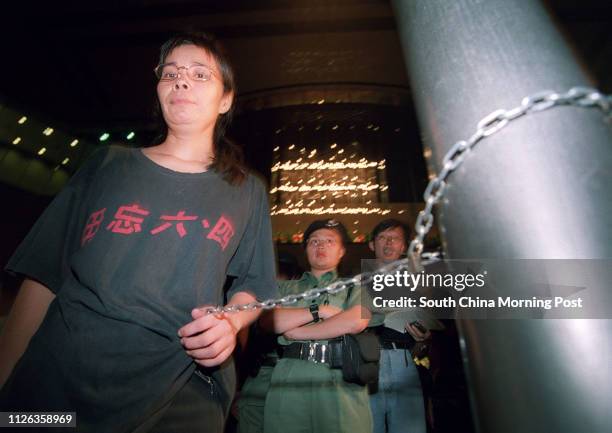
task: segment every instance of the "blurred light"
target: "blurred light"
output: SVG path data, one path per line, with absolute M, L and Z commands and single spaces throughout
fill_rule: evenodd
M 16 145 L 20 143 L 21 141 L 21 137 L 16 137 L 12 142 L 13 145 Z
M 18 121 L 18 124 L 23 124 L 27 121 L 27 117 L 26 116 L 22 116 Z
M 40 157 L 42 155 L 46 152 L 46 148 L 44 147 L 40 149 L 37 153 Z
M 64 165 L 68 164 L 68 163 L 70 160 L 67 156 L 62 162 L 61 164 Z
M 135 133 L 132 131 L 128 133 L 126 137 L 128 139 L 126 140 L 131 140 L 133 137 L 134 139 Z
M 340 127 L 338 125 L 334 125 L 332 128 L 332 130 L 336 130 Z
M 332 149 L 336 148 L 337 147 L 337 143 L 333 143 L 330 147 Z
M 110 134 L 105 132 L 106 133 L 104 133 L 99 137 L 99 141 L 103 141 L 102 142 L 107 140 L 110 136 Z
M 317 104 L 321 105 L 325 103 L 325 99 L 319 99 L 321 100 L 317 101 Z
M 76 147 L 79 142 L 79 140 L 78 139 L 74 139 L 70 144 L 70 147 Z
M 307 207 L 291 206 L 281 208 L 273 207 L 271 210 L 271 215 L 292 215 L 309 214 L 313 215 L 334 214 L 357 215 L 364 215 L 371 214 L 386 215 L 392 212 L 388 209 L 356 207 L 337 207 L 332 203 L 329 207 L 325 208 L 321 206 L 316 208 Z
M 291 144 L 288 148 L 288 150 L 293 150 L 295 148 L 295 144 Z
M 46 136 L 50 136 L 54 131 L 54 129 L 49 127 L 47 127 L 43 132 L 44 135 Z
M 282 163 L 278 162 L 271 167 L 271 171 L 273 172 L 281 170 L 285 171 L 302 170 L 333 170 L 356 169 L 374 168 L 378 166 L 377 162 L 368 161 L 363 157 L 359 162 L 355 163 L 327 162 L 324 161 L 296 163 L 289 161 Z

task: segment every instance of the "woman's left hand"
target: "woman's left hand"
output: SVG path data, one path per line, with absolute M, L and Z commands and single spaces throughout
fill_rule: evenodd
M 230 357 L 236 345 L 236 336 L 241 327 L 233 322 L 230 315 L 220 314 L 207 314 L 205 308 L 195 308 L 191 313 L 193 321 L 179 329 L 178 333 L 181 338 L 181 343 L 189 356 L 193 358 L 196 363 L 205 367 L 212 367 L 220 364 Z

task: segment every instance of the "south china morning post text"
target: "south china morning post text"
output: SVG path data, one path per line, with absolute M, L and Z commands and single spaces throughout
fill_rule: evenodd
M 480 318 L 539 318 L 554 317 L 561 318 L 586 317 L 583 311 L 585 304 L 583 297 L 585 287 L 550 282 L 548 273 L 543 275 L 538 268 L 522 270 L 509 279 L 509 270 L 507 266 L 491 266 L 478 262 L 453 263 L 439 263 L 436 267 L 417 272 L 406 270 L 396 270 L 385 273 L 374 271 L 367 290 L 369 307 L 373 311 L 384 312 L 415 309 L 425 309 L 436 318 L 454 318 L 460 309 L 463 317 Z M 528 267 L 526 263 L 520 261 L 519 268 Z

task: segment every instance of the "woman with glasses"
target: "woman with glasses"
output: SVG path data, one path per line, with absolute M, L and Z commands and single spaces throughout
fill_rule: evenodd
M 257 311 L 222 315 L 207 314 L 204 305 L 242 304 L 275 296 L 275 270 L 267 196 L 263 183 L 245 169 L 240 149 L 225 138 L 225 129 L 231 117 L 235 85 L 228 59 L 216 41 L 207 35 L 191 34 L 172 38 L 161 47 L 160 64 L 156 67 L 158 104 L 165 124 L 157 145 L 142 149 L 111 146 L 98 152 L 80 169 L 50 205 L 12 257 L 6 270 L 26 276 L 0 340 L 0 384 L 0 411 L 76 412 L 76 430 L 80 432 L 222 432 L 233 388 L 234 375 L 230 357 L 236 343 L 236 333 L 256 319 Z M 224 293 L 226 277 L 234 278 Z
M 341 369 L 333 367 L 331 353 L 337 353 L 338 337 L 347 334 L 358 334 L 368 326 L 370 312 L 361 305 L 361 289 L 357 286 L 348 291 L 347 290 L 334 294 L 327 294 L 315 299 L 298 301 L 294 306 L 274 309 L 261 318 L 262 324 L 281 336 L 277 339 L 282 348 L 280 358 L 271 375 L 270 384 L 265 402 L 263 422 L 265 433 L 286 432 L 314 432 L 318 433 L 345 432 L 357 433 L 371 431 L 372 423 L 366 386 L 344 382 Z M 308 289 L 324 287 L 338 279 L 337 268 L 346 251 L 345 246 L 349 240 L 345 227 L 335 220 L 320 220 L 312 223 L 304 233 L 304 244 L 310 269 L 298 280 L 281 282 L 279 290 L 282 295 L 300 293 Z

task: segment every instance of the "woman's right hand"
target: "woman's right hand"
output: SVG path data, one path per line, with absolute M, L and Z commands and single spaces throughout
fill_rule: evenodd
M 319 316 L 323 319 L 328 319 L 343 311 L 341 308 L 330 305 L 320 305 L 319 308 Z

